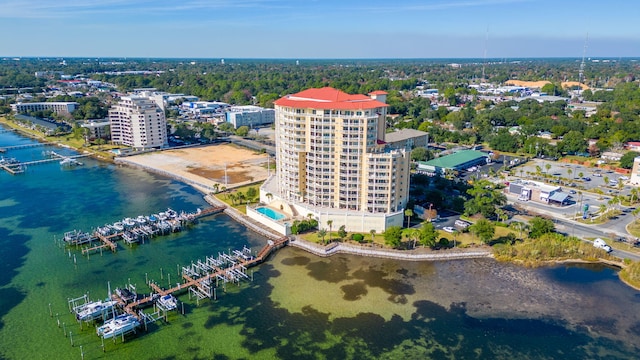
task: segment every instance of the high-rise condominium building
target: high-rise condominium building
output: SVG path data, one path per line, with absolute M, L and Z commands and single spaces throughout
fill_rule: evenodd
M 142 150 L 165 147 L 168 145 L 167 134 L 167 125 L 164 112 L 153 100 L 146 97 L 130 96 L 123 96 L 120 101 L 109 110 L 109 120 L 110 124 L 111 138 L 114 143 L 129 146 L 138 150 Z
M 303 217 L 312 213 L 321 223 L 330 220 L 335 229 L 343 225 L 349 231 L 384 231 L 389 225 L 402 225 L 402 214 L 408 198 L 409 178 L 409 150 L 388 148 L 385 143 L 386 93 L 381 90 L 368 95 L 351 95 L 329 87 L 317 89 L 310 89 L 281 98 L 275 102 L 276 118 L 276 152 L 277 176 L 263 187 L 273 199 L 276 193 L 278 200 L 286 203 L 292 208 L 291 212 Z

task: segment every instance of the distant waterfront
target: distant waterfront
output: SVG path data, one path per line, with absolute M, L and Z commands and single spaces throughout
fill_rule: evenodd
M 198 308 L 185 294 L 179 298 L 186 302 L 185 315 L 171 314 L 168 322 L 151 325 L 148 332 L 126 339 L 125 344 L 106 342 L 104 354 L 93 328 L 81 330 L 68 313 L 66 300 L 88 291 L 93 298 L 106 297 L 108 281 L 114 289 L 130 280 L 145 292 L 144 274 L 164 285 L 177 282 L 177 266 L 202 257 L 246 245 L 258 249 L 267 241 L 223 215 L 208 218 L 188 231 L 161 238 L 131 249 L 123 245 L 116 254 L 106 253 L 85 258 L 76 250 L 77 263 L 53 243 L 53 237 L 75 228 L 87 230 L 125 217 L 162 211 L 168 207 L 189 212 L 206 205 L 201 195 L 187 185 L 133 169 L 87 159 L 83 167 L 65 171 L 56 163 L 31 167 L 21 176 L 0 173 L 0 252 L 3 270 L 0 275 L 0 358 L 18 359 L 80 358 L 80 344 L 87 359 L 108 358 L 234 358 L 377 358 L 556 358 L 577 359 L 607 357 L 634 358 L 638 351 L 637 339 L 640 335 L 640 295 L 620 282 L 613 269 L 599 265 L 576 265 L 528 269 L 484 259 L 463 261 L 410 263 L 342 255 L 322 259 L 294 248 L 285 248 L 256 270 L 253 283 L 230 286 L 227 293 L 219 292 L 219 300 L 202 302 Z M 4 154 L 24 160 L 40 159 L 43 148 L 31 148 Z M 73 334 L 75 347 L 49 314 L 48 303 Z M 12 133 L 0 133 L 0 146 L 31 141 Z

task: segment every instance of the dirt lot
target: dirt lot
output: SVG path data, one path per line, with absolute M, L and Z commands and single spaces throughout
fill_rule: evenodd
M 266 179 L 268 175 L 267 166 L 267 155 L 230 144 L 221 144 L 202 147 L 171 150 L 127 157 L 125 161 L 147 168 L 185 178 L 207 186 L 214 186 L 214 184 L 231 188 Z

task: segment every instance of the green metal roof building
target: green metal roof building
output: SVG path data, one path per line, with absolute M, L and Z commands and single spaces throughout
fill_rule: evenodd
M 455 153 L 430 160 L 426 162 L 418 162 L 417 170 L 422 171 L 438 173 L 443 173 L 448 169 L 459 171 L 461 170 L 465 170 L 474 166 L 480 165 L 484 165 L 490 162 L 490 156 L 486 153 L 474 150 L 462 150 Z

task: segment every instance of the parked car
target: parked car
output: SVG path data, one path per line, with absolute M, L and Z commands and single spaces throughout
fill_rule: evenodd
M 569 194 L 573 194 L 571 195 L 576 194 L 576 191 L 575 190 L 571 190 L 570 189 Z
M 597 172 L 592 175 L 595 177 L 602 177 L 603 175 L 601 173 Z
M 584 177 L 583 180 L 586 181 L 591 181 L 591 178 L 589 177 Z
M 455 228 L 451 227 L 443 227 L 443 229 L 445 232 L 452 233 L 455 231 Z

